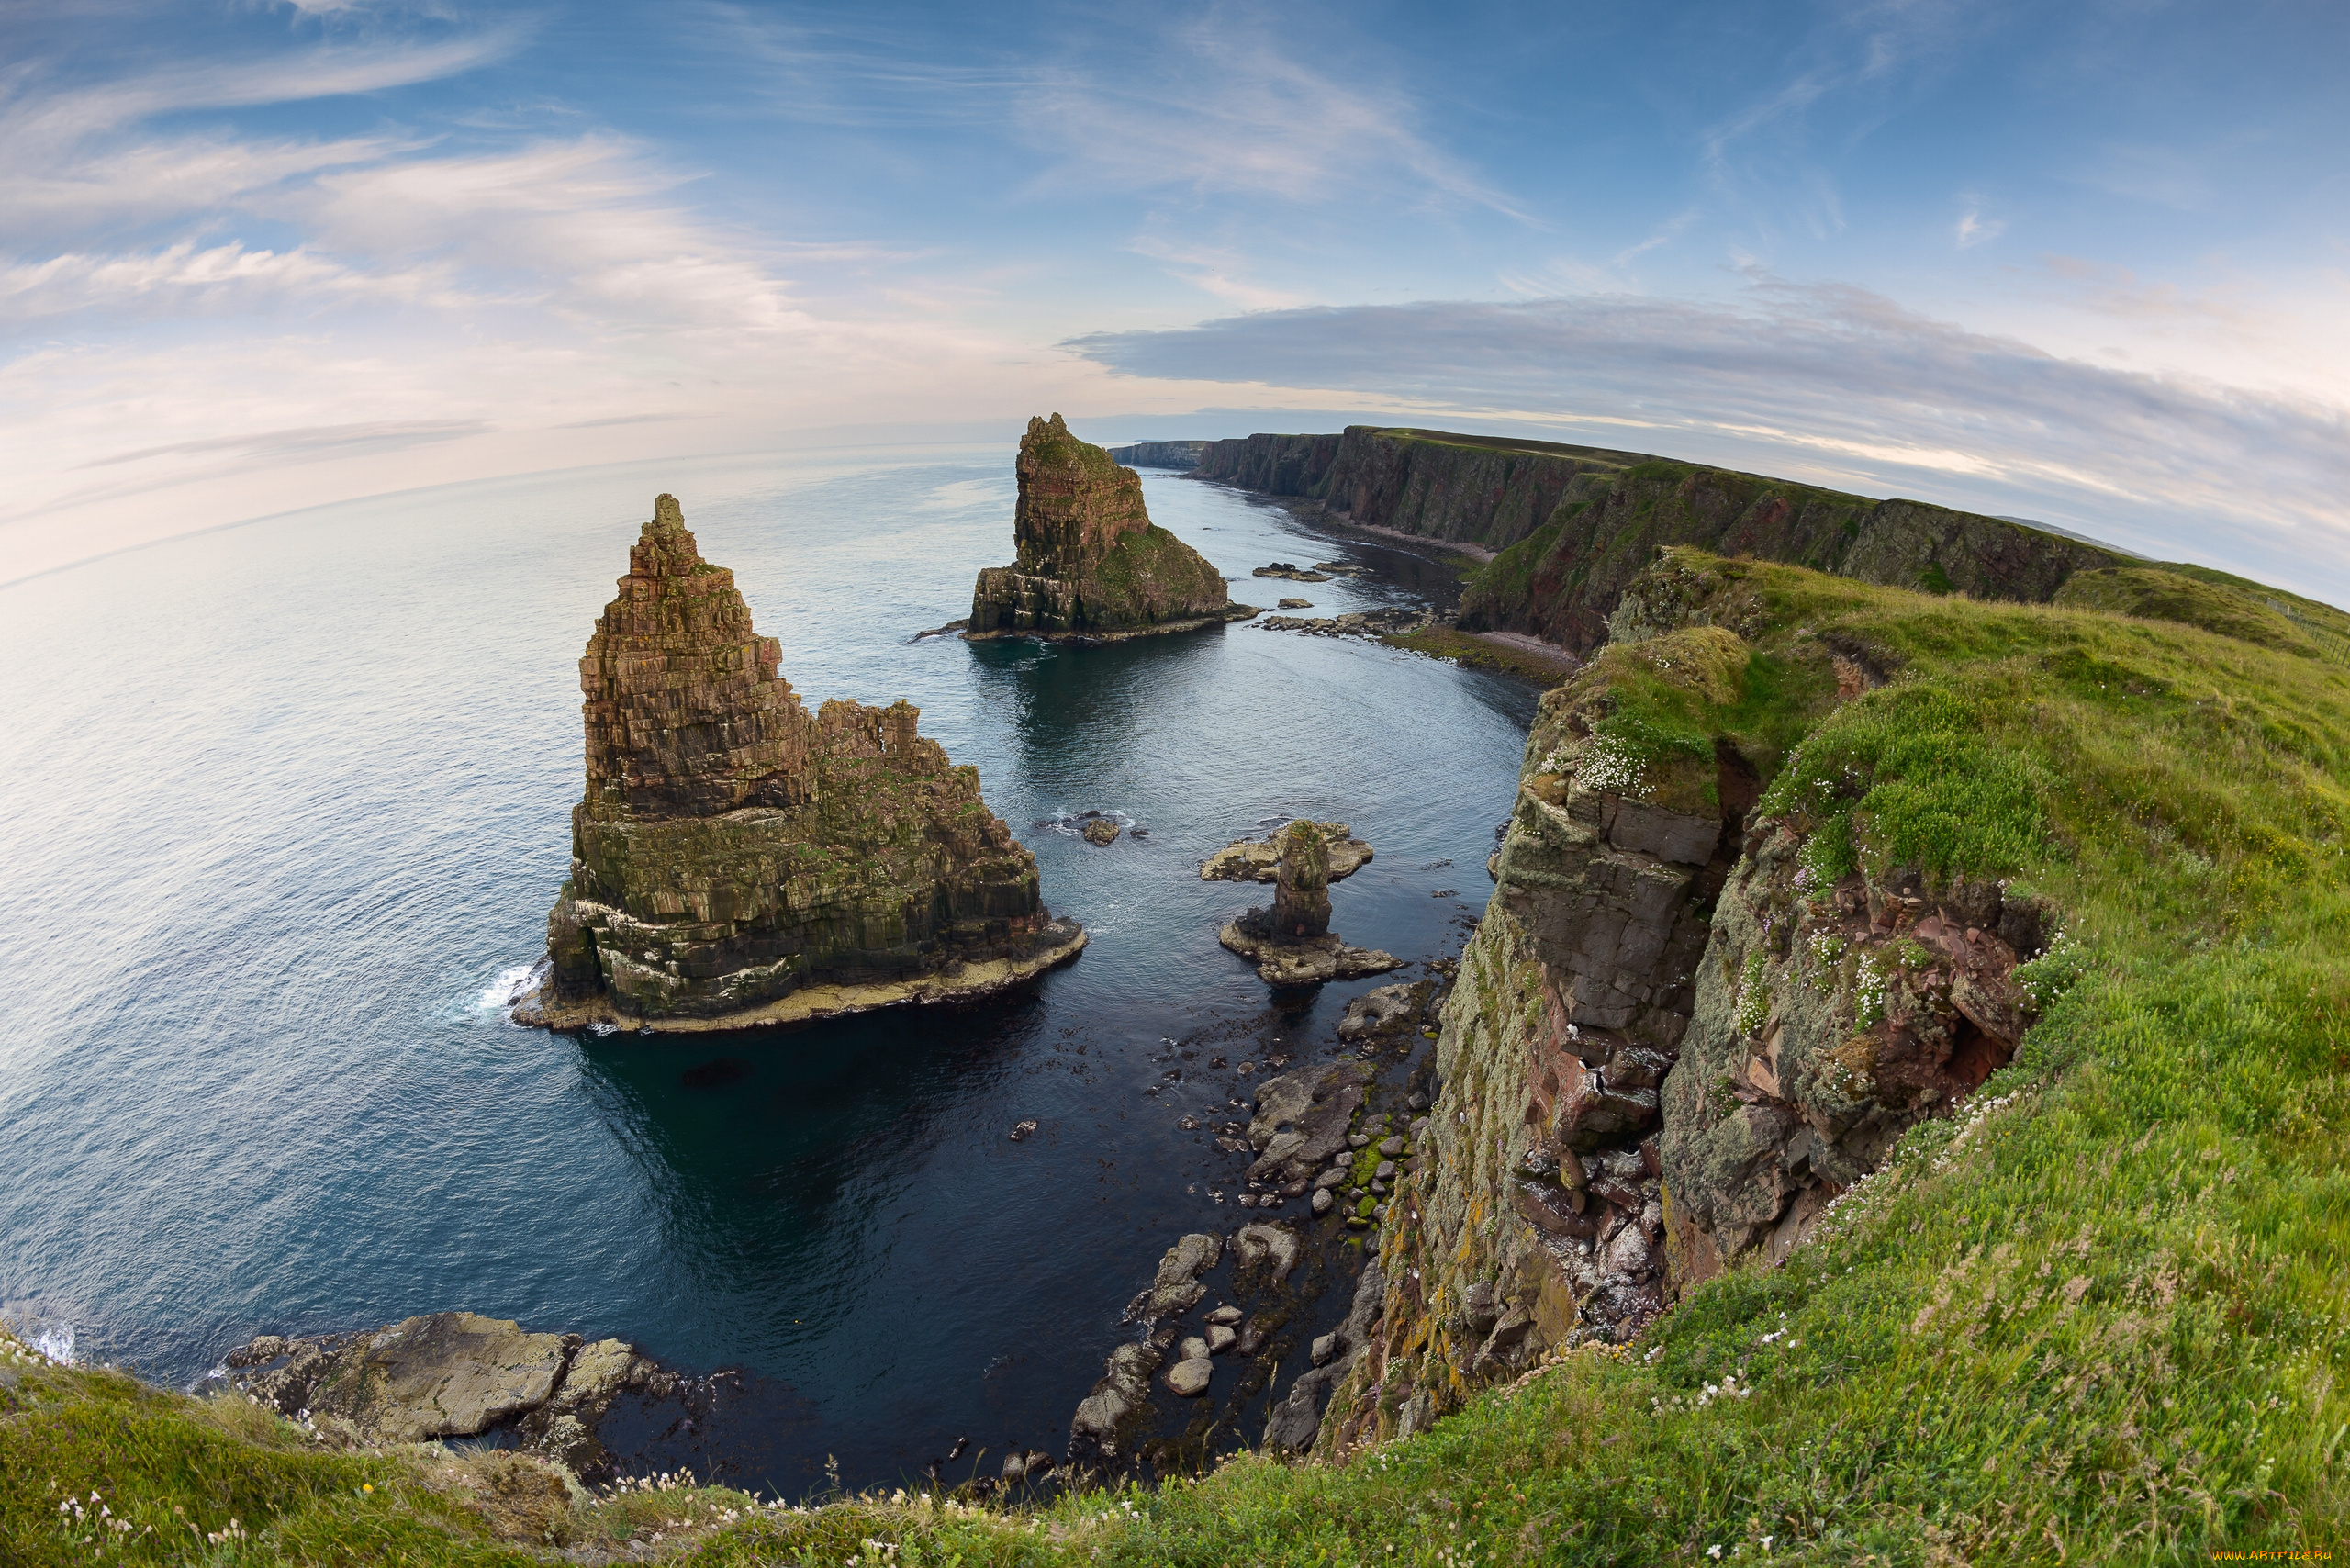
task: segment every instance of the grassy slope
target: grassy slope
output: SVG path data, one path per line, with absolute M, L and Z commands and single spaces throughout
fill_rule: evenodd
M 1974 604 L 1684 553 L 1684 566 L 1717 574 L 1723 613 L 1754 645 L 1736 708 L 1709 709 L 1701 689 L 1626 675 L 1624 707 L 1656 726 L 1731 734 L 1793 787 L 1856 768 L 1839 801 L 1806 818 L 1849 823 L 1863 857 L 1900 838 L 1925 856 L 1993 857 L 2068 912 L 2082 975 L 1958 1120 L 1921 1126 L 1783 1270 L 1740 1270 L 1695 1292 L 1628 1351 L 1577 1351 L 1515 1392 L 1491 1393 L 1428 1434 L 1329 1466 L 1246 1461 L 1154 1495 L 1087 1495 L 1011 1517 L 867 1500 L 688 1534 L 690 1562 L 843 1562 L 886 1539 L 901 1562 L 1432 1562 L 1735 1561 L 1818 1562 L 2203 1562 L 2212 1547 L 2332 1546 L 2350 1514 L 2350 1402 L 2339 1384 L 2350 1350 L 2350 971 L 2344 846 L 2350 831 L 2350 669 L 2178 623 L 2058 607 Z M 30 1380 L 76 1390 L 0 1416 L 0 1555 L 38 1562 L 78 1556 L 50 1518 L 63 1489 L 135 1498 L 145 1524 L 177 1502 L 213 1530 L 235 1509 L 252 1537 L 209 1551 L 221 1561 L 486 1561 L 500 1551 L 480 1506 L 436 1461 L 323 1456 L 105 1374 L 41 1372 Z M 1826 644 L 1865 645 L 1898 672 L 1892 685 L 1831 709 L 1811 667 Z M 609 1541 L 609 1515 L 585 1508 L 561 1529 Z

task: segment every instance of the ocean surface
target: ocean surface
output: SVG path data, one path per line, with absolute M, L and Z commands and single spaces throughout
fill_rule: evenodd
M 1333 890 L 1337 931 L 1415 961 L 1456 953 L 1490 886 L 1483 866 L 1509 802 L 1535 694 L 1525 684 L 1361 642 L 1233 628 L 1084 650 L 914 635 L 967 612 L 974 573 L 1012 558 L 1013 448 L 961 445 L 635 465 L 403 494 L 213 532 L 0 588 L 0 647 L 13 690 L 0 767 L 5 1030 L 0 1032 L 0 1315 L 184 1387 L 256 1332 L 342 1332 L 453 1306 L 634 1344 L 685 1369 L 739 1368 L 764 1394 L 761 1446 L 736 1478 L 798 1495 L 833 1456 L 849 1485 L 906 1478 L 954 1441 L 1054 1452 L 1162 1251 L 1187 1229 L 1233 1230 L 1236 1159 L 1176 1122 L 1246 1098 L 1249 1081 L 1169 1058 L 1170 1042 L 1210 1043 L 1227 1058 L 1328 1055 L 1343 1005 L 1380 979 L 1276 1001 L 1214 932 L 1270 890 L 1198 879 L 1203 854 L 1295 813 L 1346 821 L 1377 847 L 1373 863 Z M 1089 925 L 1091 948 L 1024 994 L 961 1012 L 895 1012 L 787 1033 L 694 1041 L 547 1034 L 508 1024 L 499 1003 L 542 950 L 583 767 L 576 660 L 657 491 L 677 492 L 707 558 L 731 567 L 802 699 L 907 700 L 1039 859 L 1046 902 Z M 1277 509 L 1225 488 L 1145 469 L 1151 514 L 1216 563 L 1248 603 L 1305 596 L 1318 615 L 1396 602 L 1444 575 L 1418 556 L 1309 532 Z M 1344 558 L 1381 567 L 1382 579 L 1304 585 L 1249 577 L 1254 566 Z M 1040 822 L 1091 809 L 1147 828 L 1103 849 Z

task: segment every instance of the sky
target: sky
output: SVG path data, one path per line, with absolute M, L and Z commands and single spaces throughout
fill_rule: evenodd
M 964 6 L 316 0 L 83 0 L 0 8 L 0 582 L 255 516 L 430 485 L 667 456 L 920 440 L 1010 440 L 1030 414 L 1059 409 L 1092 440 L 1214 436 L 1381 420 L 1586 442 L 2063 524 L 2159 558 L 2195 560 L 2350 605 L 2350 6 L 2153 0 L 1466 4 Z

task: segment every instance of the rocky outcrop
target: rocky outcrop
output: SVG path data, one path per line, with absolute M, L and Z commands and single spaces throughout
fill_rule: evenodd
M 1196 468 L 1209 442 L 1201 439 L 1136 443 L 1107 449 L 1113 462 L 1131 466 L 1147 466 L 1185 469 Z
M 1898 1135 L 1925 1117 L 1946 1112 L 2010 1058 L 2034 1014 L 2031 996 L 2013 978 L 2020 963 L 2042 952 L 2044 911 L 2035 899 L 2009 895 L 1996 880 L 1962 879 L 1933 890 L 1913 871 L 1874 882 L 1855 872 L 1827 887 L 1815 885 L 1801 863 L 1805 836 L 1794 821 L 1763 821 L 1720 901 L 1681 1064 L 1666 1082 L 1662 1168 L 1673 1200 L 1670 1238 L 1674 1285 L 1684 1288 L 1719 1272 L 1726 1260 L 1754 1249 L 1776 1262 L 1802 1241 L 1833 1196 L 1878 1167 Z
M 1201 879 L 1276 882 L 1281 854 L 1279 834 L 1258 840 L 1236 840 L 1208 857 L 1201 865 Z M 1340 880 L 1371 861 L 1375 852 L 1366 841 L 1353 835 L 1347 823 L 1325 822 L 1315 824 L 1324 841 L 1327 881 Z
M 1256 961 L 1260 978 L 1276 986 L 1301 985 L 1383 972 L 1402 967 L 1403 961 L 1382 951 L 1349 946 L 1330 932 L 1330 858 L 1327 842 L 1319 825 L 1300 818 L 1285 824 L 1275 837 L 1279 846 L 1272 906 L 1250 910 L 1225 925 L 1218 936 L 1224 947 Z
M 580 1472 L 593 1473 L 604 1456 L 594 1426 L 623 1391 L 644 1388 L 664 1376 L 629 1345 L 614 1338 L 588 1343 L 576 1335 L 528 1332 L 515 1323 L 461 1311 L 413 1317 L 369 1333 L 316 1338 L 259 1337 L 225 1358 L 241 1391 L 332 1441 L 369 1445 L 416 1442 L 511 1428 L 524 1446 Z
M 1749 1252 L 1775 1261 L 1801 1241 L 1834 1196 L 1878 1165 L 1901 1131 L 1967 1096 L 2010 1056 L 2033 1014 L 2017 967 L 2043 949 L 2049 918 L 2036 899 L 1983 878 L 1819 872 L 1830 816 L 1852 801 L 1807 790 L 1764 816 L 1762 780 L 1725 732 L 1708 743 L 1624 715 L 1618 689 L 1675 689 L 1674 711 L 1721 718 L 1742 711 L 1751 670 L 1796 668 L 1830 705 L 1882 680 L 1866 646 L 1772 626 L 1729 562 L 1685 562 L 1676 553 L 1628 586 L 1605 655 L 1541 701 L 1495 872 L 1497 886 L 1445 1003 L 1437 1057 L 1443 1085 L 1423 1137 L 1434 1155 L 1402 1171 L 1382 1237 L 1383 1325 L 1345 1383 L 1324 1443 L 1420 1429 L 1482 1383 L 1527 1368 L 1550 1349 L 1633 1337 L 1679 1292 Z M 1763 661 L 1736 626 L 1774 640 Z
M 516 1016 L 557 1027 L 605 1020 L 680 1029 L 784 1023 L 889 1003 L 973 995 L 1021 981 L 1078 952 L 1085 937 L 1074 921 L 1053 921 L 1040 901 L 1035 859 L 983 802 L 976 768 L 952 766 L 940 745 L 917 734 L 918 710 L 901 701 L 881 710 L 835 699 L 811 716 L 778 671 L 778 644 L 757 633 L 731 572 L 704 561 L 673 497 L 661 496 L 580 663 L 587 740 L 585 797 L 574 810 L 572 873 L 549 917 L 549 979 Z
M 1248 617 L 1254 610 L 1233 604 L 1223 578 L 1204 558 L 1148 519 L 1138 476 L 1100 448 L 1075 439 L 1058 412 L 1049 420 L 1032 418 L 1017 458 L 1018 498 L 1013 522 L 1017 557 L 1012 566 L 984 569 L 978 577 L 966 637 L 976 640 L 1011 636 L 1102 639 L 1189 629 Z

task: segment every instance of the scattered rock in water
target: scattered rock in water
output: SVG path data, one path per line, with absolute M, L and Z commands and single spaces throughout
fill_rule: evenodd
M 1240 1307 L 1227 1305 L 1215 1309 L 1205 1315 L 1204 1321 L 1212 1326 L 1226 1326 L 1237 1324 L 1243 1316 Z
M 1187 1114 L 1180 1119 L 1177 1125 L 1179 1129 L 1184 1131 L 1198 1131 L 1202 1125 L 1198 1117 Z
M 1302 1255 L 1299 1237 L 1284 1225 L 1260 1222 L 1244 1226 L 1234 1238 L 1235 1281 L 1255 1274 L 1261 1267 L 1270 1266 L 1270 1278 L 1263 1282 L 1277 1285 L 1285 1281 Z
M 1427 610 L 1400 607 L 1345 613 L 1328 618 L 1304 618 L 1273 615 L 1256 620 L 1255 624 L 1265 630 L 1298 633 L 1311 635 L 1378 637 L 1409 635 L 1433 625 L 1438 618 Z
M 1352 1043 L 1368 1037 L 1405 1032 L 1421 1015 L 1435 990 L 1432 982 L 1423 981 L 1413 984 L 1395 984 L 1377 988 L 1350 1002 L 1336 1028 L 1339 1039 Z
M 1147 1343 L 1125 1343 L 1115 1348 L 1108 1359 L 1103 1374 L 1071 1418 L 1069 1457 L 1074 1462 L 1117 1457 L 1124 1428 L 1147 1407 L 1148 1380 L 1163 1362 L 1160 1350 Z
M 1276 604 L 1278 609 L 1287 610 L 1313 608 L 1313 601 L 1301 598 L 1281 598 Z
M 1431 897 L 1438 899 L 1450 898 L 1456 896 L 1457 890 L 1449 888 L 1445 888 L 1432 890 Z
M 1300 567 L 1293 563 L 1277 562 L 1253 570 L 1251 575 L 1255 577 L 1309 582 L 1324 582 L 1329 580 L 1329 574 Z
M 1197 1276 L 1214 1268 L 1222 1257 L 1223 1240 L 1214 1234 L 1195 1233 L 1183 1236 L 1163 1257 L 1141 1316 L 1153 1320 L 1187 1311 L 1205 1296 L 1205 1286 L 1198 1282 Z
M 1035 1118 L 1027 1118 L 1017 1122 L 1009 1132 L 1008 1136 L 1011 1141 L 1023 1141 L 1036 1132 L 1039 1125 Z
M 1312 1213 L 1318 1217 L 1327 1215 L 1335 1205 L 1335 1200 L 1331 1192 L 1326 1188 L 1318 1188 L 1313 1194 L 1311 1201 Z
M 1165 1381 L 1169 1390 L 1180 1397 L 1197 1398 L 1207 1394 L 1214 1376 L 1214 1365 L 1204 1353 L 1195 1358 L 1188 1357 L 1176 1362 L 1167 1372 Z M 1186 1341 L 1187 1346 L 1199 1341 Z
M 1346 1320 L 1339 1327 L 1315 1340 L 1309 1352 L 1315 1367 L 1293 1382 L 1288 1394 L 1275 1403 L 1265 1428 L 1264 1448 L 1302 1452 L 1312 1448 L 1320 1429 L 1324 1406 L 1331 1389 L 1346 1376 L 1370 1339 L 1371 1330 L 1382 1313 L 1387 1281 L 1377 1260 L 1365 1263 Z
M 1215 1324 L 1208 1328 L 1205 1337 L 1206 1349 L 1211 1356 L 1222 1354 L 1233 1348 L 1238 1338 L 1238 1332 L 1235 1327 Z
M 1118 837 L 1121 831 L 1120 824 L 1109 818 L 1097 817 L 1086 823 L 1081 830 L 1081 834 L 1087 842 L 1098 846 L 1110 845 Z
M 1363 1103 L 1371 1071 L 1359 1062 L 1340 1061 L 1269 1079 L 1258 1089 L 1246 1146 L 1260 1152 L 1248 1172 L 1249 1180 L 1295 1182 L 1307 1180 L 1347 1142 L 1348 1123 Z
M 1281 855 L 1279 833 L 1259 840 L 1235 840 L 1202 862 L 1201 879 L 1276 883 Z M 1333 883 L 1350 875 L 1375 857 L 1371 845 L 1351 834 L 1348 823 L 1332 822 L 1314 823 L 1323 836 L 1326 859 L 1326 879 Z

